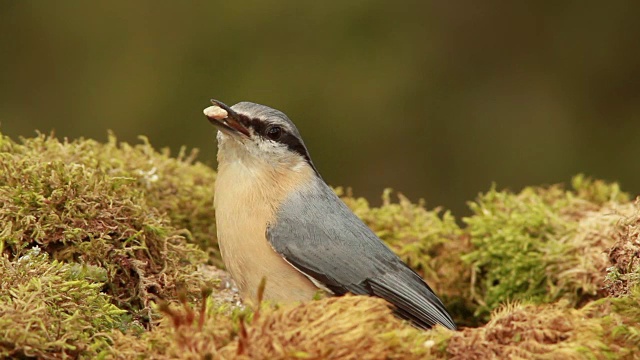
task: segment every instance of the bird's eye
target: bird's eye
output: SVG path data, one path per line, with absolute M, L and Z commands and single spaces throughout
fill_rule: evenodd
M 272 140 L 278 140 L 281 136 L 283 132 L 281 127 L 277 126 L 271 126 L 266 129 L 265 133 L 268 138 Z

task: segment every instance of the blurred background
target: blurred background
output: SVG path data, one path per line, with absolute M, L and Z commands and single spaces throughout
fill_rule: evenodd
M 106 139 L 109 128 L 122 140 L 135 143 L 139 134 L 148 136 L 154 146 L 178 149 L 183 145 L 201 149 L 200 160 L 215 166 L 215 133 L 202 114 L 211 97 L 230 104 L 245 100 L 261 103 L 284 111 L 298 126 L 317 166 L 329 184 L 352 186 L 355 192 L 378 204 L 383 187 L 392 187 L 413 199 L 424 198 L 428 207 L 445 206 L 459 216 L 467 214 L 466 203 L 493 183 L 516 191 L 526 185 L 566 182 L 577 172 L 622 183 L 623 190 L 640 193 L 640 173 L 637 162 L 640 149 L 640 2 L 481 2 L 466 0 L 453 2 L 329 1 L 193 1 L 177 3 L 150 1 L 65 1 L 0 1 L 0 132 L 15 138 L 55 130 L 57 137 Z

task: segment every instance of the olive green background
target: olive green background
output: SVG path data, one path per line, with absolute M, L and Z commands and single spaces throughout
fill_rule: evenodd
M 467 212 L 465 202 L 494 183 L 517 191 L 521 186 L 569 181 L 572 174 L 582 172 L 600 178 L 619 181 L 625 190 L 640 193 L 640 19 L 640 2 L 618 1 L 603 3 L 575 1 L 531 2 L 321 1 L 196 1 L 174 2 L 142 1 L 0 1 L 0 6 L 0 131 L 12 137 L 33 135 L 35 129 L 69 138 L 88 137 L 105 140 L 109 128 L 122 140 L 135 142 L 138 134 L 147 135 L 156 147 L 170 146 L 175 151 L 182 145 L 201 148 L 200 159 L 215 166 L 215 133 L 201 113 L 211 97 L 230 104 L 245 100 L 262 103 L 286 112 L 298 126 L 317 166 L 329 184 L 354 186 L 355 192 L 378 203 L 382 188 L 393 187 L 413 199 L 425 198 L 429 207 L 443 205 L 459 215 Z

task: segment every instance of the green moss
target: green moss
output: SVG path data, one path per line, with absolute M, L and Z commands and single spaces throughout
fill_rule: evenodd
M 617 183 L 608 183 L 602 180 L 593 179 L 581 174 L 572 177 L 571 184 L 574 192 L 577 197 L 599 205 L 605 204 L 610 202 L 625 203 L 629 201 L 630 197 L 628 193 L 622 191 Z
M 167 211 L 170 206 L 175 206 L 174 214 L 179 210 L 187 211 L 198 204 L 183 205 L 189 201 L 182 192 L 174 192 L 172 198 L 170 188 L 179 188 L 183 177 L 192 176 L 190 185 L 207 177 L 202 174 L 213 174 L 212 170 L 204 171 L 202 165 L 190 165 L 191 160 L 172 159 L 165 153 L 154 152 L 148 143 L 133 147 L 125 144 L 118 145 L 112 136 L 106 145 L 91 140 L 63 141 L 41 135 L 30 139 L 25 139 L 19 144 L 4 138 L 0 155 L 0 221 L 4 228 L 0 235 L 0 248 L 11 257 L 20 257 L 30 248 L 37 245 L 57 260 L 82 263 L 106 269 L 107 280 L 106 290 L 116 305 L 127 310 L 144 322 L 151 321 L 150 302 L 158 298 L 175 299 L 179 291 L 198 292 L 202 281 L 194 269 L 207 260 L 205 253 L 183 238 L 186 231 L 176 227 L 173 222 L 183 225 L 184 213 L 173 220 Z M 196 227 L 195 231 L 204 231 Z
M 207 166 L 195 161 L 197 150 L 188 152 L 183 147 L 175 157 L 171 157 L 168 149 L 164 149 L 159 152 L 154 149 L 145 137 L 141 137 L 142 143 L 134 146 L 118 142 L 114 135 L 110 134 L 107 143 L 101 143 L 88 139 L 61 142 L 55 138 L 41 135 L 34 138 L 22 139 L 22 144 L 15 143 L 5 136 L 0 144 L 1 157 L 9 164 L 25 161 L 27 166 L 40 161 L 45 163 L 60 162 L 82 168 L 86 171 L 91 171 L 99 177 L 109 177 L 113 187 L 125 186 L 144 193 L 146 202 L 171 220 L 174 226 L 179 229 L 188 229 L 193 240 L 204 249 L 215 248 L 215 225 L 212 203 L 215 172 Z M 43 175 L 35 171 L 28 171 L 34 175 Z M 35 170 L 26 168 L 21 171 Z
M 526 300 L 536 302 L 551 302 L 564 298 L 577 305 L 591 298 L 599 297 L 607 261 L 603 252 L 613 244 L 611 235 L 617 228 L 619 220 L 633 211 L 631 204 L 627 203 L 628 195 L 621 193 L 617 184 L 607 184 L 579 176 L 573 179 L 574 190 L 564 190 L 561 186 L 539 187 L 529 187 L 517 194 L 492 188 L 488 193 L 480 195 L 477 201 L 469 204 L 474 215 L 464 219 L 474 250 L 463 256 L 464 261 L 472 266 L 474 298 L 479 305 L 478 314 L 487 315 L 489 311 L 510 300 Z
M 110 298 L 101 292 L 106 274 L 104 269 L 76 264 L 66 264 L 56 261 L 49 261 L 48 255 L 36 247 L 13 261 L 4 256 L 0 257 L 0 337 L 0 357 L 28 357 L 47 358 L 54 354 L 59 354 L 71 357 L 87 355 L 108 345 L 109 336 L 106 334 L 113 329 L 127 328 L 126 311 L 119 309 L 110 302 Z

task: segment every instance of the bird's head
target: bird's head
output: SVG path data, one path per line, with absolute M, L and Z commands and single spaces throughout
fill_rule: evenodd
M 284 113 L 266 106 L 249 102 L 240 102 L 230 107 L 217 100 L 210 100 L 214 105 L 205 109 L 204 113 L 212 124 L 218 129 L 218 159 L 221 164 L 230 161 L 243 161 L 284 170 L 294 170 L 309 166 L 317 173 L 304 143 L 295 125 Z

